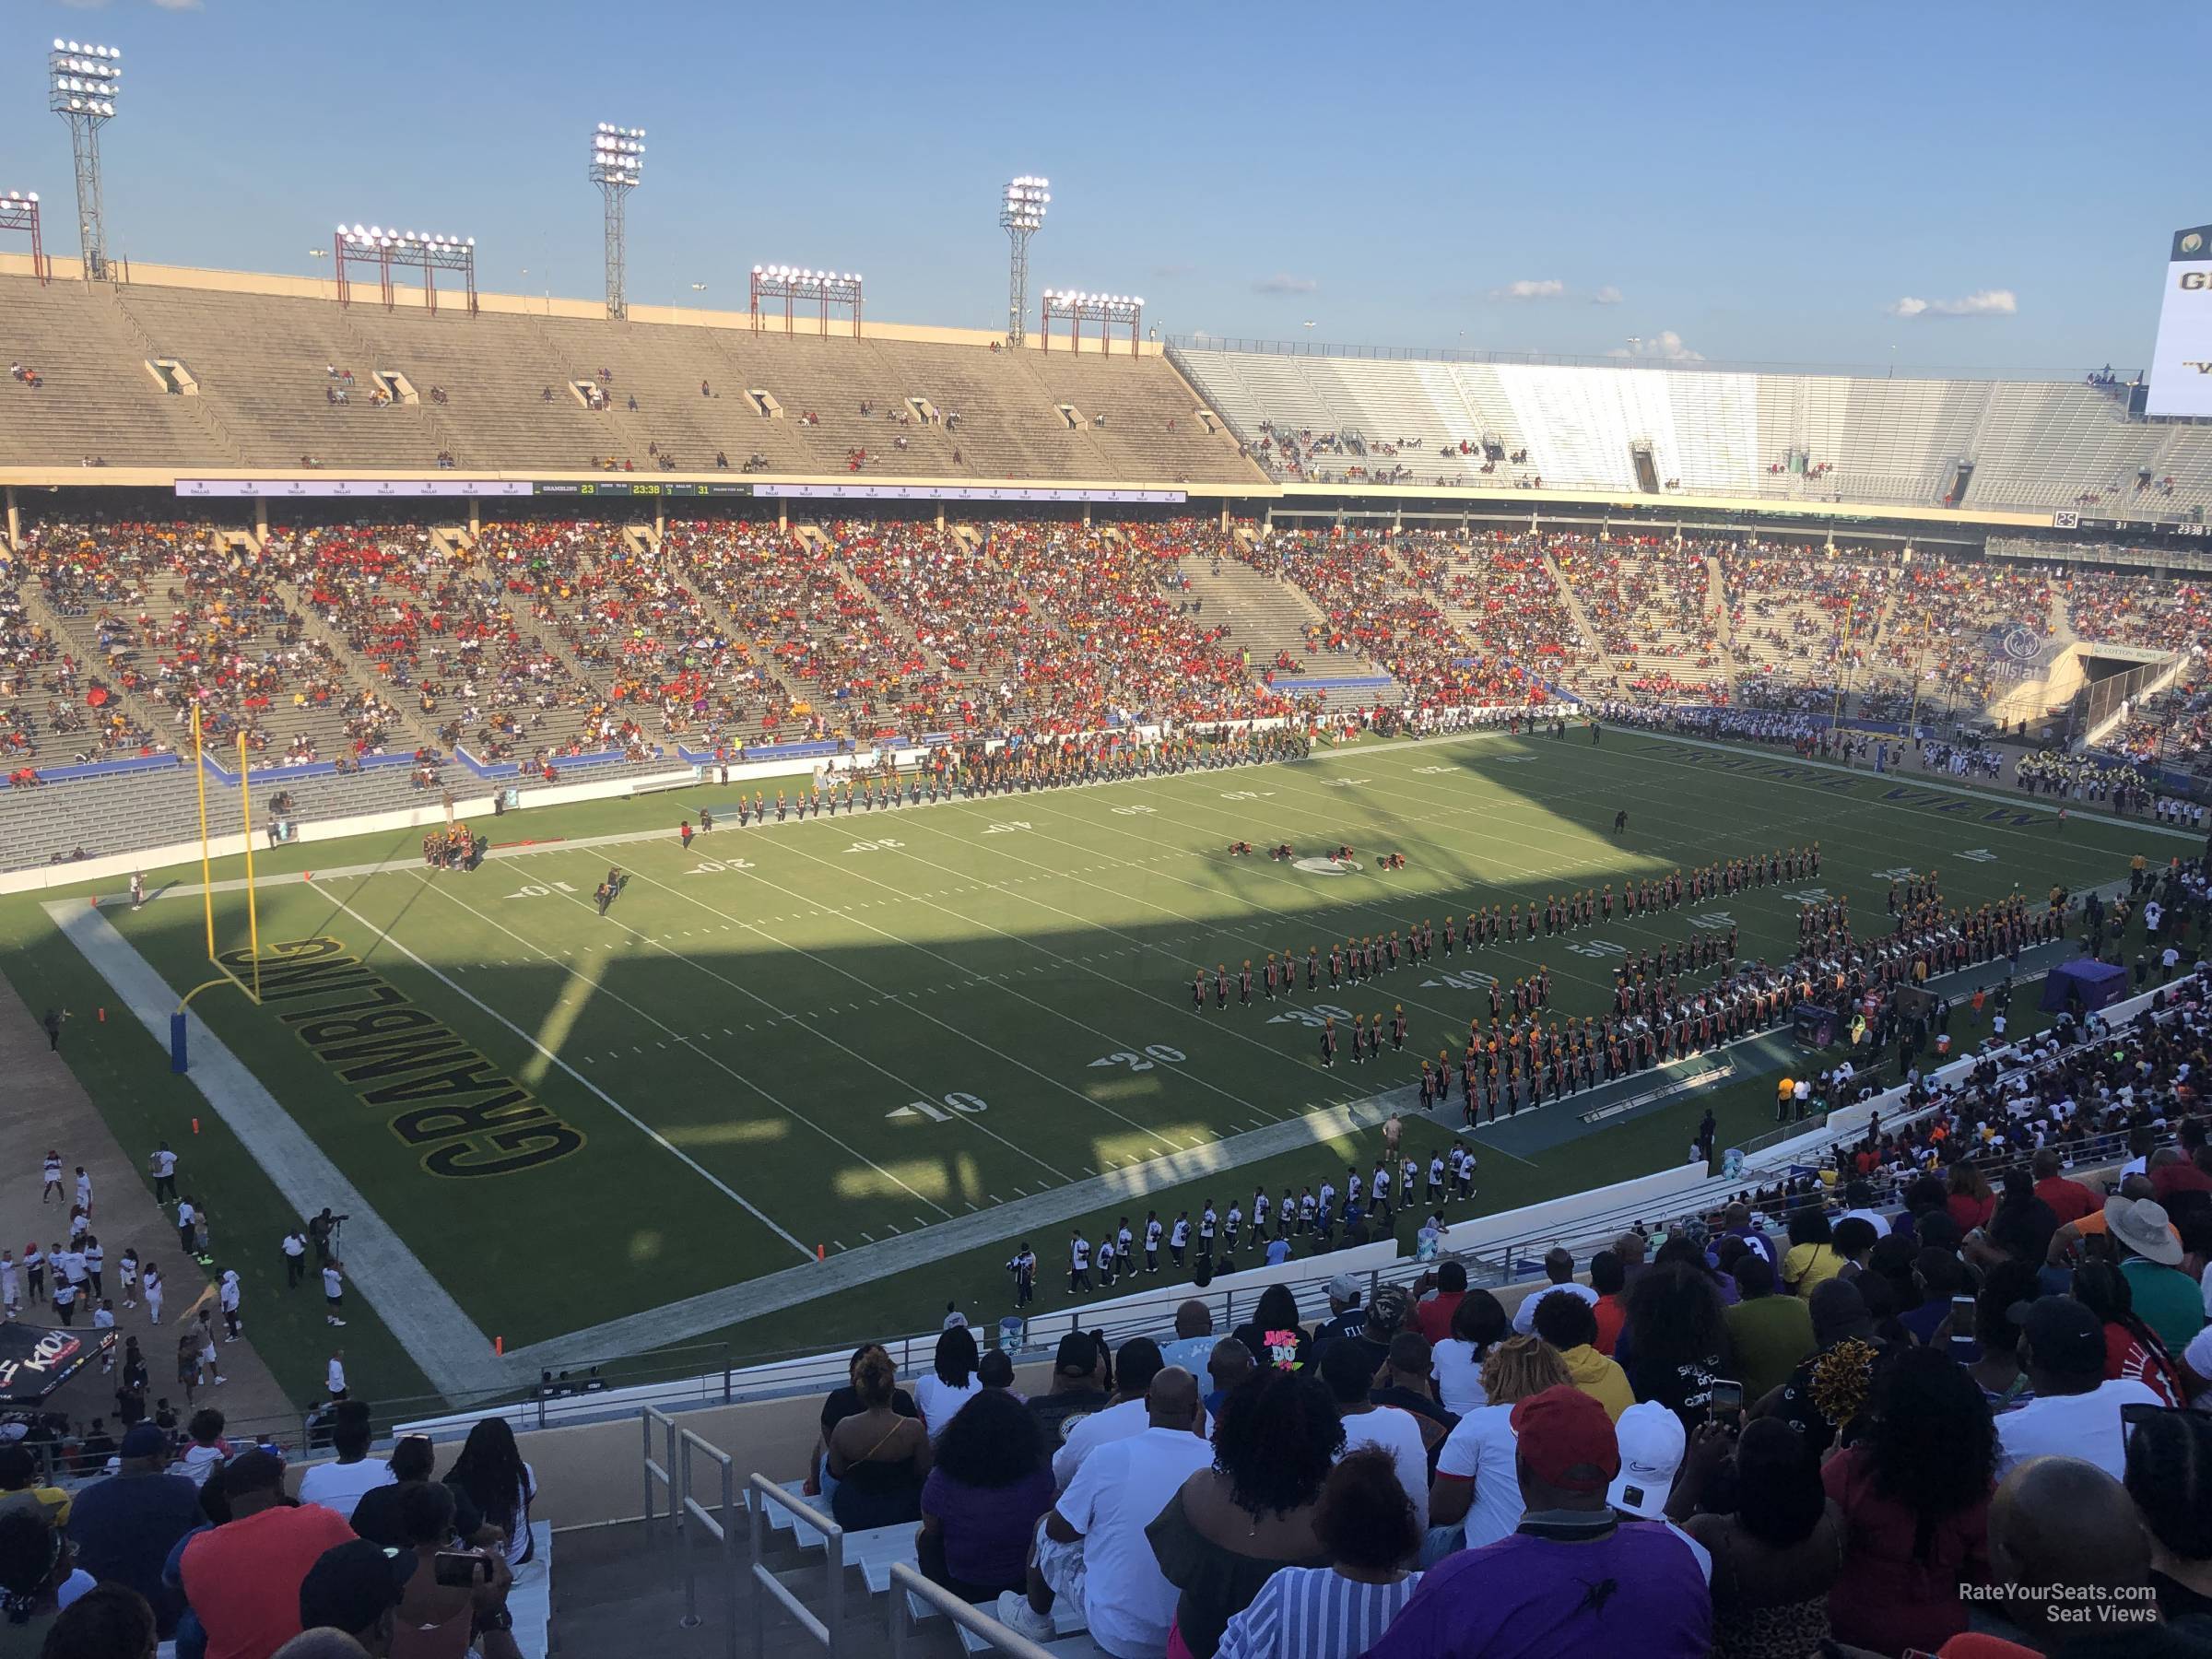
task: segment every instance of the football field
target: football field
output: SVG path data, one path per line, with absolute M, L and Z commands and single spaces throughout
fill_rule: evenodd
M 281 1281 L 273 1243 L 324 1168 L 338 1171 L 369 1212 L 347 1228 L 358 1288 L 420 1372 L 443 1391 L 486 1380 L 484 1364 L 438 1365 L 444 1346 L 502 1341 L 511 1376 L 732 1333 L 747 1351 L 830 1347 L 856 1333 L 928 1329 L 949 1299 L 982 1324 L 1011 1306 L 1004 1257 L 1025 1236 L 1043 1261 L 1044 1306 L 1058 1306 L 1068 1231 L 1280 1191 L 1374 1161 L 1379 1096 L 1414 1083 L 1420 1055 L 1459 1051 L 1488 982 L 1549 969 L 1560 1014 L 1603 1012 L 1620 956 L 1736 927 L 1744 959 L 1790 955 L 1799 900 L 1847 894 L 1862 931 L 1881 931 L 1890 874 L 1936 868 L 1953 906 L 2123 877 L 2135 852 L 2159 863 L 2194 841 L 2148 826 L 2058 820 L 2023 800 L 1614 730 L 1340 747 L 1302 760 L 736 830 L 735 794 L 708 788 L 487 821 L 496 852 L 474 873 L 426 869 L 416 832 L 283 850 L 258 861 L 261 1006 L 220 989 L 192 1006 L 288 1123 L 236 1111 L 224 1125 L 277 1190 L 210 1167 L 213 1211 L 253 1241 L 248 1277 Z M 1402 968 L 1359 985 L 1194 1009 L 1191 975 L 1394 929 L 1818 841 L 1819 877 Z M 1583 1124 L 1569 1100 L 1476 1135 L 1487 1211 L 1674 1162 L 1711 1098 L 1692 1094 L 1618 1124 Z M 197 868 L 163 873 L 147 905 L 49 901 L 40 926 L 72 929 L 53 971 L 149 972 L 176 995 L 208 978 Z M 88 1057 L 87 1083 L 126 1142 L 211 1107 L 169 1077 L 150 1038 L 143 1053 Z M 1324 1070 L 1316 1034 L 1324 1017 L 1387 1016 L 1402 1005 L 1412 1032 L 1405 1053 Z M 250 978 L 241 869 L 218 868 L 218 943 Z M 281 1377 L 312 1373 L 318 1320 L 262 1333 Z M 1761 1128 L 1763 1083 L 1718 1093 L 1724 1140 Z M 435 1306 L 392 1266 L 409 1254 L 451 1300 Z M 706 806 L 719 826 L 684 848 L 674 826 Z M 1407 1135 L 1423 1159 L 1451 1130 L 1421 1124 Z M 604 916 L 593 892 L 613 866 L 623 879 Z M 394 1357 L 386 1393 L 416 1382 Z

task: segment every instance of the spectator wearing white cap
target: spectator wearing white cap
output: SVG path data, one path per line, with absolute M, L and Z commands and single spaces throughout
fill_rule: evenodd
M 1708 1583 L 1712 1575 L 1712 1554 L 1669 1518 L 1669 1497 L 1684 1466 L 1687 1438 L 1680 1418 L 1672 1408 L 1655 1401 L 1640 1403 L 1625 1410 L 1615 1425 L 1621 1466 L 1608 1488 L 1608 1505 L 1625 1518 L 1665 1524 L 1690 1547 Z

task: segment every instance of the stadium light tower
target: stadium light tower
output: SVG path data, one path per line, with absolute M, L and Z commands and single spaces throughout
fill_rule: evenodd
M 998 221 L 1009 235 L 1011 246 L 1008 328 L 1006 337 L 1009 345 L 1018 347 L 1024 343 L 1030 238 L 1042 226 L 1050 200 L 1048 179 L 1025 174 L 1007 182 Z
M 80 247 L 83 273 L 88 280 L 108 276 L 99 135 L 104 124 L 116 116 L 119 93 L 121 50 L 109 46 L 86 44 L 56 38 L 50 53 L 50 111 L 66 121 L 71 133 L 80 229 Z
M 347 227 L 342 220 L 335 232 L 332 252 L 337 301 L 343 306 L 351 305 L 351 266 L 359 265 L 377 272 L 381 302 L 388 312 L 396 308 L 394 266 L 418 267 L 421 273 L 425 309 L 433 315 L 438 310 L 437 271 L 444 270 L 462 276 L 466 312 L 473 317 L 478 311 L 476 279 L 476 240 L 359 224 Z
M 818 306 L 821 335 L 828 336 L 831 310 L 839 308 L 849 310 L 853 338 L 861 335 L 864 282 L 861 275 L 781 265 L 754 265 L 750 273 L 749 312 L 753 332 L 760 332 L 763 325 L 763 300 L 782 300 L 784 333 L 794 333 L 794 302 L 798 301 Z
M 1099 323 L 1102 353 L 1112 353 L 1112 331 L 1118 326 L 1128 328 L 1132 357 L 1138 355 L 1144 300 L 1140 297 L 1047 289 L 1042 294 L 1041 311 L 1042 349 L 1049 351 L 1053 320 L 1064 319 L 1070 324 L 1071 348 L 1080 352 L 1081 326 L 1087 320 Z
M 644 130 L 601 123 L 592 135 L 587 176 L 601 191 L 604 206 L 606 312 L 609 320 L 627 320 L 626 275 L 626 202 L 628 194 L 641 182 Z
M 32 274 L 44 285 L 50 281 L 50 267 L 43 254 L 40 199 L 37 192 L 24 193 L 11 190 L 0 197 L 0 231 L 27 231 L 29 240 Z

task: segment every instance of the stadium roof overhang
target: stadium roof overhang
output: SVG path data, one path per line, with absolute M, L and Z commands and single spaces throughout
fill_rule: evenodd
M 0 485 L 19 491 L 157 489 L 192 499 L 518 499 L 535 493 L 570 498 L 582 493 L 644 500 L 697 498 L 704 495 L 960 502 L 1092 501 L 1103 504 L 1218 503 L 1253 508 L 1427 512 L 1542 514 L 1547 510 L 1671 519 L 1732 517 L 1764 524 L 1910 523 L 1972 531 L 2051 529 L 2058 516 L 2049 512 L 1953 509 L 1890 503 L 1792 501 L 1673 493 L 1659 497 L 1592 490 L 1248 481 L 1028 479 L 742 473 L 733 470 L 680 473 L 384 471 L 333 466 L 316 470 L 48 466 L 0 468 Z

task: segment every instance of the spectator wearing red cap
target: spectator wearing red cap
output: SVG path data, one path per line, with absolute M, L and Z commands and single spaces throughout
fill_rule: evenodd
M 1523 1401 L 1512 1411 L 1517 1476 L 1525 1512 L 1516 1533 L 1488 1547 L 1452 1556 L 1433 1569 L 1368 1659 L 1459 1659 L 1501 1652 L 1529 1656 L 1631 1653 L 1652 1659 L 1701 1659 L 1710 1645 L 1712 1604 L 1690 1546 L 1663 1524 L 1625 1521 L 1607 1504 L 1608 1488 L 1621 1465 L 1613 1423 L 1602 1405 L 1577 1387 L 1556 1385 Z

